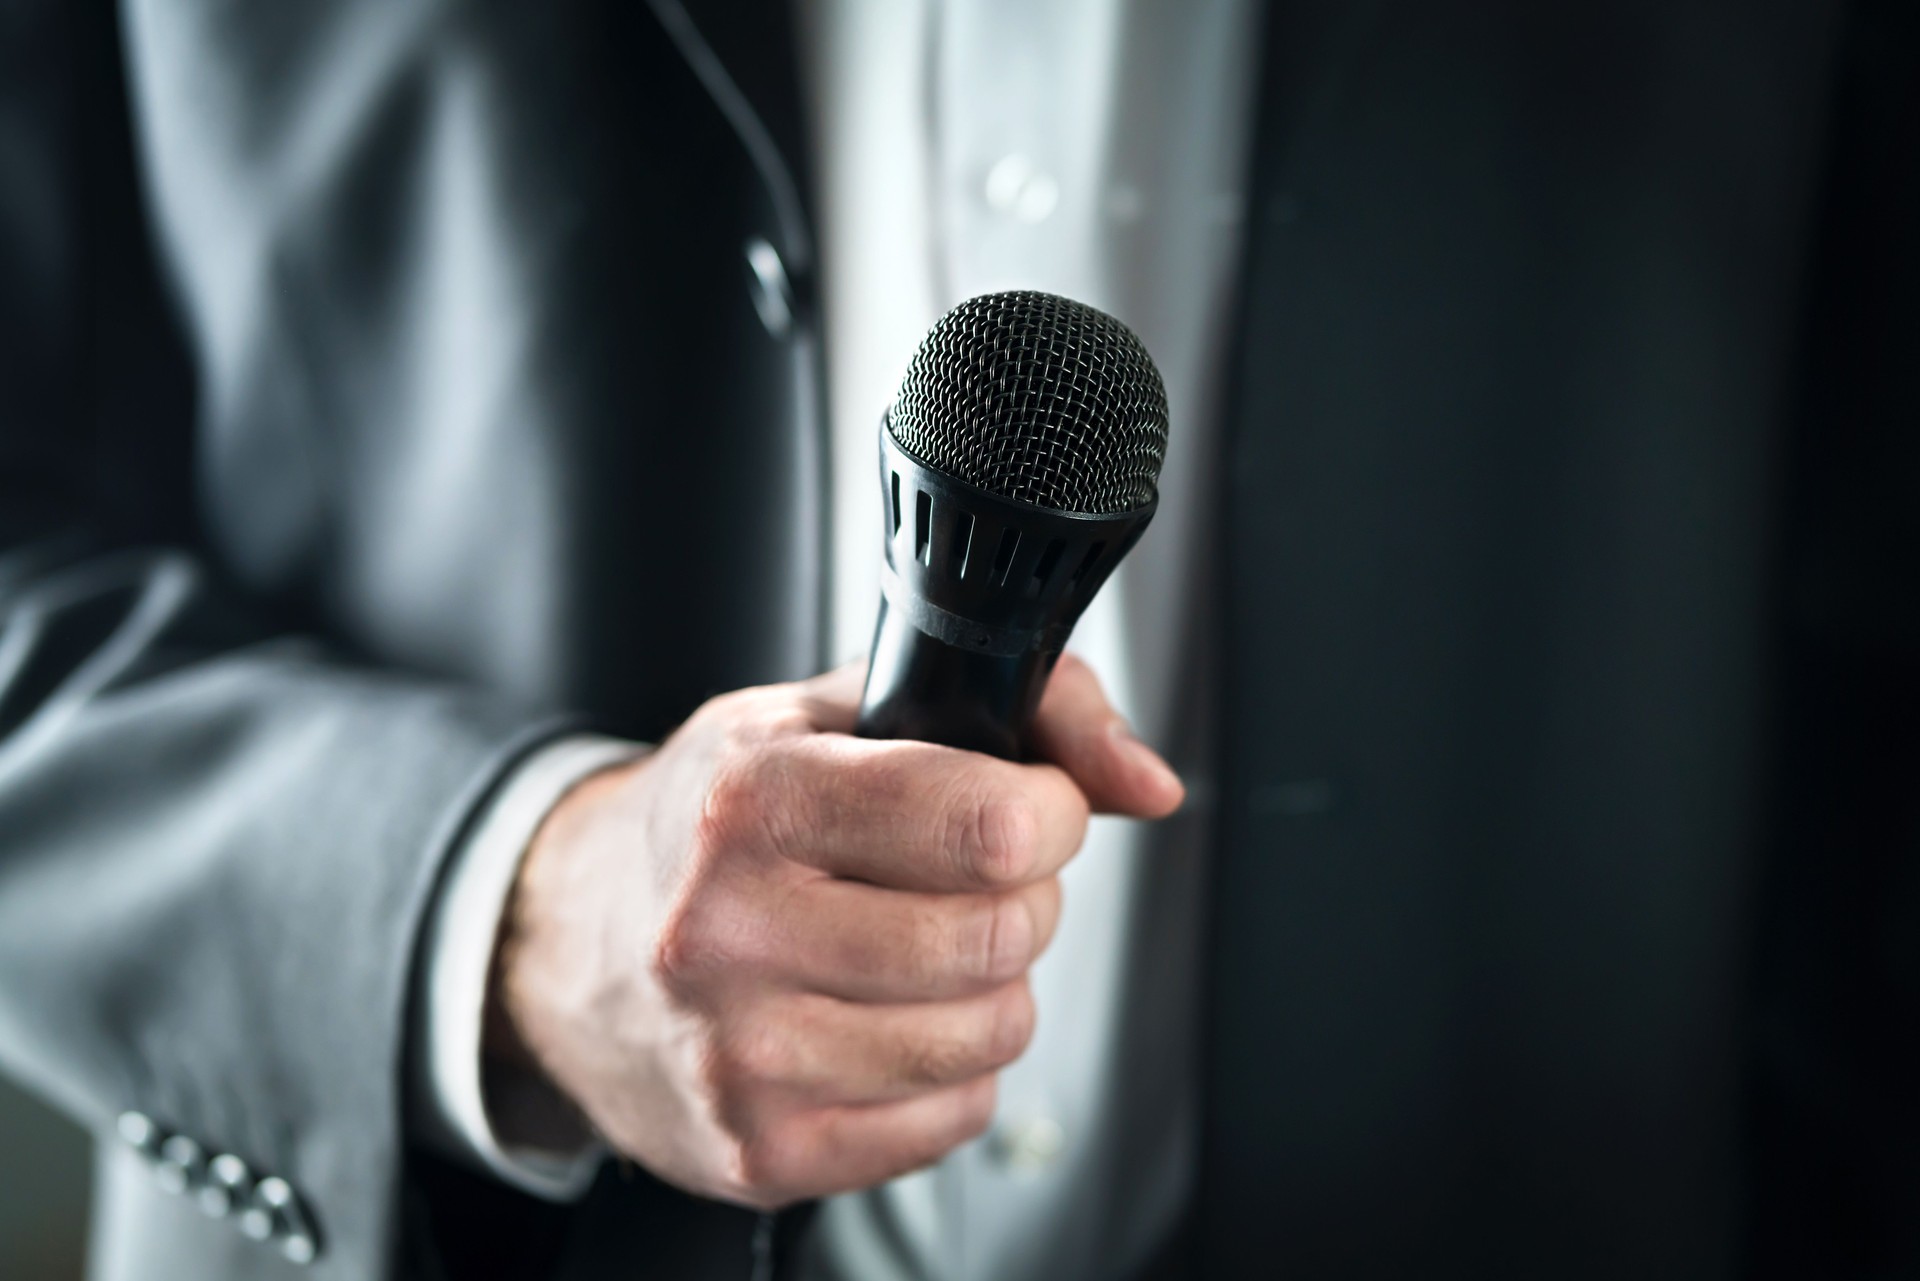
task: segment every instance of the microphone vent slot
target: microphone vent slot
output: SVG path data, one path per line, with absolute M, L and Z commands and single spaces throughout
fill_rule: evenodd
M 1050 541 L 1035 565 L 1032 575 L 1024 586 L 1024 595 L 1029 599 L 1037 598 L 1044 587 L 1055 571 L 1062 557 L 1065 547 L 1064 540 L 1055 539 Z
M 1021 541 L 1020 532 L 1016 529 L 1008 529 L 1003 532 L 993 563 L 990 581 L 994 586 L 1004 586 L 1007 581 Z
M 970 555 L 970 549 L 975 526 L 975 517 L 973 513 L 962 510 L 954 517 L 948 561 L 949 574 L 956 579 L 964 579 Z
M 914 558 L 924 564 L 930 564 L 931 522 L 931 497 L 926 491 L 918 491 L 916 497 Z
M 1076 589 L 1095 565 L 1106 548 L 1105 541 L 1097 541 L 1089 547 L 1072 574 L 1068 586 L 1069 591 Z

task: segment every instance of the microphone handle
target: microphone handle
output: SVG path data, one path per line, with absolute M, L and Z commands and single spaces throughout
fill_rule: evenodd
M 1043 689 L 1060 651 L 1032 649 L 1011 657 L 964 650 L 924 633 L 890 604 L 883 593 L 856 732 L 863 737 L 924 741 L 983 753 L 1011 760 L 1027 759 L 1029 732 Z

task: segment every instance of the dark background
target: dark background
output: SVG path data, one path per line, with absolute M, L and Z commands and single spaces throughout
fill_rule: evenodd
M 63 1281 L 81 1275 L 88 1188 L 89 1140 L 80 1130 L 0 1078 L 0 1277 L 10 1281 Z

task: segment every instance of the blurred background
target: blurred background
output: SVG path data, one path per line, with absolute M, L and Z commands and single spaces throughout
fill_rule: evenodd
M 62 1281 L 82 1275 L 90 1152 L 88 1138 L 71 1123 L 0 1077 L 0 1278 L 11 1281 Z

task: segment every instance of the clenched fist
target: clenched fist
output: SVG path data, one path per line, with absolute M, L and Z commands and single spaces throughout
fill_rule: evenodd
M 496 956 L 490 1051 L 554 1085 L 610 1144 L 660 1177 L 694 1193 L 762 1208 L 871 1185 L 930 1163 L 987 1126 L 998 1072 L 1025 1050 L 1036 1022 L 1026 972 L 1051 939 L 1062 904 L 1058 872 L 1080 847 L 1090 810 L 1159 818 L 1179 805 L 1183 788 L 1168 766 L 1129 734 L 1086 666 L 1069 655 L 1057 666 L 1039 710 L 1034 739 L 1047 764 L 1015 764 L 935 745 L 853 738 L 861 671 L 850 667 L 807 682 L 746 690 L 713 699 L 647 758 L 591 777 L 567 795 L 544 823 L 521 870 Z

